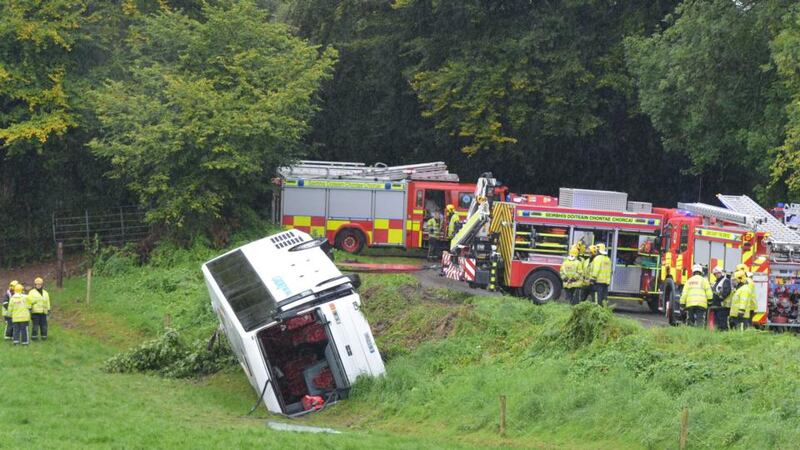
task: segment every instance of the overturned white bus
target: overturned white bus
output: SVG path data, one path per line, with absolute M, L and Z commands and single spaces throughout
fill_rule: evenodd
M 321 247 L 327 245 L 325 239 L 312 239 L 308 234 L 295 230 L 289 230 L 242 246 L 203 264 L 202 269 L 214 309 L 226 335 L 251 384 L 270 411 L 291 416 L 320 407 L 319 399 L 329 404 L 347 396 L 350 386 L 359 375 L 378 376 L 386 371 L 368 324 L 360 309 L 360 298 L 355 290 L 359 284 L 357 276 L 343 276 Z M 311 407 L 308 399 L 317 399 Z

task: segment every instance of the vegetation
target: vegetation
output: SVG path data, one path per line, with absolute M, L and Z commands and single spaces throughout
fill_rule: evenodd
M 677 442 L 680 410 L 689 407 L 689 448 L 787 448 L 800 438 L 796 401 L 799 341 L 794 336 L 757 331 L 717 333 L 683 327 L 645 328 L 591 304 L 535 306 L 525 300 L 508 297 L 476 297 L 421 287 L 411 275 L 365 275 L 361 289 L 364 309 L 387 363 L 387 377 L 357 382 L 348 401 L 298 422 L 347 430 L 344 437 L 279 436 L 289 447 L 305 445 L 305 439 L 319 439 L 331 446 L 366 447 L 547 446 L 601 448 L 670 448 Z M 64 438 L 70 427 L 89 427 L 87 435 L 65 438 L 70 444 L 102 443 L 118 432 L 123 442 L 136 442 L 136 431 L 155 442 L 173 431 L 171 424 L 152 425 L 162 407 L 167 417 L 189 426 L 189 442 L 208 442 L 210 446 L 267 439 L 262 422 L 242 418 L 256 396 L 237 364 L 209 376 L 208 366 L 186 366 L 187 342 L 206 340 L 216 325 L 197 267 L 214 252 L 197 243 L 193 250 L 157 249 L 151 266 L 115 263 L 112 277 L 102 270 L 94 280 L 91 305 L 83 304 L 83 279 L 71 279 L 56 297 L 55 328 L 52 343 L 31 348 L 40 359 L 34 364 L 17 359 L 22 352 L 0 351 L 0 372 L 13 367 L 13 380 L 33 378 L 32 371 L 60 367 L 97 389 L 89 402 L 73 392 L 57 407 L 105 417 L 100 427 L 81 413 L 65 415 L 66 422 L 34 439 Z M 74 389 L 86 393 L 86 388 L 52 382 L 48 396 L 18 399 L 28 412 L 52 411 L 58 397 L 53 390 Z M 166 355 L 165 363 L 149 365 L 165 345 L 141 344 L 164 334 L 166 313 L 180 336 L 169 330 L 166 335 L 179 358 Z M 129 368 L 171 376 L 192 376 L 196 381 L 169 380 L 155 375 L 104 373 L 110 364 L 128 359 L 139 366 Z M 497 436 L 499 394 L 508 397 L 507 437 Z M 140 418 L 131 429 L 124 413 L 113 410 L 116 402 Z M 213 440 L 206 441 L 208 432 L 224 427 Z M 113 353 L 133 347 L 134 353 Z M 167 391 L 160 398 L 152 392 Z
M 598 1 L 356 0 L 325 2 L 314 0 L 130 0 L 111 2 L 93 0 L 13 1 L 0 3 L 0 178 L 4 180 L 0 196 L 0 214 L 0 264 L 8 265 L 43 256 L 52 250 L 50 220 L 54 212 L 137 204 L 145 210 L 156 234 L 190 240 L 198 233 L 213 237 L 216 246 L 225 246 L 227 230 L 244 228 L 267 215 L 273 169 L 296 158 L 396 163 L 444 160 L 467 181 L 488 169 L 516 191 L 552 194 L 562 185 L 628 191 L 632 198 L 671 207 L 676 201 L 711 200 L 716 192 L 750 193 L 765 202 L 798 200 L 798 91 L 796 46 L 800 27 L 798 6 L 789 0 L 722 0 Z

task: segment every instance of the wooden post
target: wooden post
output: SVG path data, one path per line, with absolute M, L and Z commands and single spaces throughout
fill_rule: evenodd
M 56 282 L 59 289 L 63 287 L 64 266 L 63 249 L 63 242 L 59 241 L 57 245 L 57 267 Z
M 87 271 L 86 292 L 86 304 L 90 304 L 91 290 L 92 273 L 92 269 L 90 267 Z
M 499 433 L 501 437 L 505 437 L 506 421 L 506 396 L 501 394 L 499 398 L 500 404 L 500 414 Z
M 681 426 L 679 442 L 679 450 L 685 450 L 687 442 L 688 436 L 688 407 L 684 407 L 684 408 L 681 414 Z
M 164 328 L 166 329 L 171 328 L 171 315 L 169 314 L 165 314 L 164 319 Z

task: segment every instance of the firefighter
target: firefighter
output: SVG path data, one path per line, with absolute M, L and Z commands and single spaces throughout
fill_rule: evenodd
M 735 292 L 731 300 L 730 317 L 730 328 L 743 330 L 749 327 L 751 320 L 750 316 L 755 309 L 755 303 L 751 285 L 748 281 L 747 272 L 740 270 L 736 270 L 734 277 L 738 284 Z
M 447 233 L 447 239 L 450 240 L 454 236 L 455 232 L 456 225 L 460 219 L 459 214 L 451 203 L 446 206 Z
M 608 290 L 611 280 L 612 264 L 610 259 L 607 255 L 607 250 L 605 244 L 601 243 L 596 246 L 597 255 L 593 259 L 591 263 L 591 275 L 590 280 L 594 295 L 594 299 L 597 304 L 603 304 L 607 303 L 608 295 Z
M 29 345 L 28 330 L 28 325 L 31 318 L 29 305 L 27 297 L 24 293 L 24 287 L 22 283 L 17 283 L 14 288 L 14 294 L 10 299 L 8 308 L 12 318 L 13 332 L 12 336 L 14 345 L 20 344 Z
M 569 252 L 567 259 L 562 264 L 560 270 L 560 274 L 564 288 L 565 288 L 567 300 L 573 305 L 577 304 L 579 300 L 580 289 L 582 275 L 581 272 L 582 267 L 577 259 L 578 251 L 574 246 Z
M 734 292 L 731 278 L 723 269 L 717 266 L 712 270 L 715 277 L 715 282 L 712 288 L 716 309 L 714 309 L 714 319 L 715 327 L 719 330 L 728 330 L 728 319 L 730 311 L 731 302 Z
M 431 215 L 424 225 L 424 230 L 428 235 L 428 260 L 434 260 L 441 256 L 441 252 L 443 248 L 441 240 L 441 230 L 440 223 L 438 219 L 439 213 L 431 213 Z
M 705 326 L 706 314 L 708 303 L 713 297 L 711 288 L 707 278 L 703 277 L 703 267 L 696 263 L 692 268 L 693 275 L 686 283 L 680 298 L 680 303 L 681 307 L 686 309 L 687 313 L 687 323 L 692 326 Z
M 10 299 L 14 294 L 14 288 L 18 282 L 14 280 L 10 282 L 8 290 L 5 293 L 2 300 L 2 312 L 6 325 L 4 336 L 4 340 L 11 340 L 12 338 L 13 329 L 11 316 L 8 310 L 8 306 Z
M 28 294 L 28 298 L 31 309 L 32 323 L 33 323 L 31 337 L 33 340 L 37 340 L 40 334 L 42 340 L 47 340 L 48 331 L 47 318 L 51 307 L 49 293 L 43 287 L 43 278 L 37 277 L 34 281 L 34 289 L 30 290 Z
M 594 245 L 590 245 L 587 250 L 588 254 L 586 254 L 583 263 L 583 289 L 581 301 L 586 301 L 591 296 L 593 296 L 594 290 L 591 281 L 591 274 L 592 268 L 591 264 L 593 260 L 597 255 L 597 247 Z

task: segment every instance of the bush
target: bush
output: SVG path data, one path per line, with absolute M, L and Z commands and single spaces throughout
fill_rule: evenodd
M 156 372 L 166 377 L 181 378 L 197 377 L 213 373 L 235 364 L 235 359 L 226 341 L 221 339 L 209 349 L 205 342 L 198 340 L 187 346 L 182 340 L 178 332 L 169 328 L 160 338 L 146 342 L 138 347 L 110 358 L 105 362 L 104 370 L 111 373 Z

